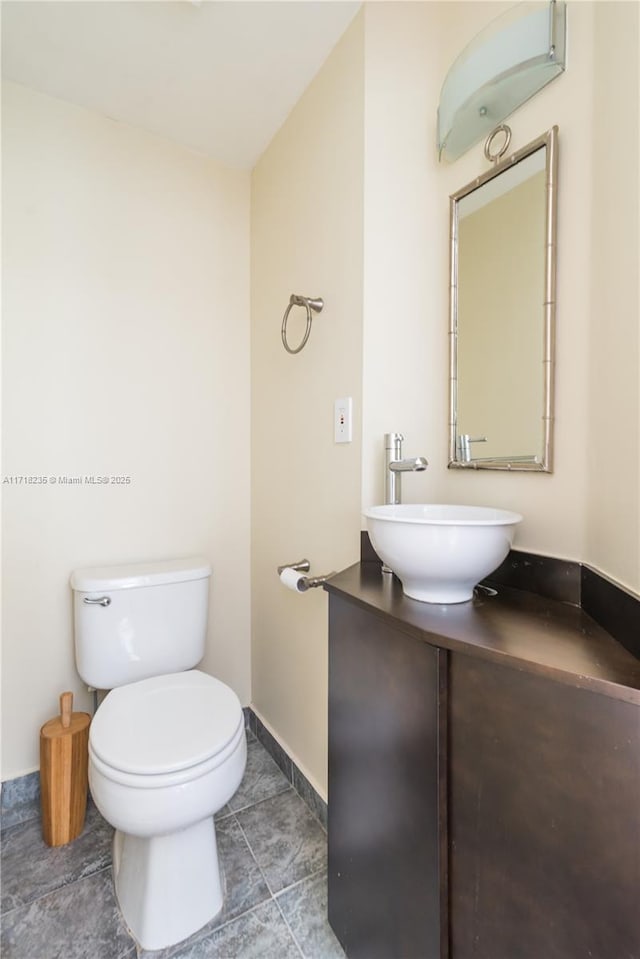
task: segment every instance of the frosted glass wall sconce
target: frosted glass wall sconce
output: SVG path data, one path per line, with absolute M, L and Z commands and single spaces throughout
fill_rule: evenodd
M 499 124 L 565 69 L 566 49 L 566 4 L 561 0 L 552 0 L 548 3 L 534 2 L 520 3 L 487 26 L 463 51 L 450 68 L 442 87 L 438 112 L 438 158 L 453 161 L 485 137 Z

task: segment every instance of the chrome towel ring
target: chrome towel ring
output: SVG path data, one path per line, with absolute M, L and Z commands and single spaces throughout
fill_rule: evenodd
M 293 354 L 299 353 L 306 344 L 311 330 L 312 320 L 312 311 L 318 313 L 322 311 L 324 304 L 323 298 L 309 298 L 301 295 L 291 294 L 289 303 L 284 314 L 281 331 L 282 341 L 285 349 L 288 353 Z M 306 310 L 307 319 L 305 332 L 301 343 L 295 348 L 291 348 L 287 339 L 287 323 L 290 312 L 293 306 L 303 306 Z

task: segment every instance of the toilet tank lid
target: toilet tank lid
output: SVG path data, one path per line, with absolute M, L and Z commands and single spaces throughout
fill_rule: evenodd
M 210 576 L 212 571 L 209 563 L 203 556 L 189 558 L 116 566 L 92 567 L 75 570 L 70 576 L 70 583 L 73 590 L 83 592 L 90 592 L 164 585 L 206 578 Z

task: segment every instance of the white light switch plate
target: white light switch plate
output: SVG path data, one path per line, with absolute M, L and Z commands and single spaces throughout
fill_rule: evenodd
M 334 405 L 334 439 L 335 443 L 348 443 L 352 442 L 352 397 L 336 399 Z

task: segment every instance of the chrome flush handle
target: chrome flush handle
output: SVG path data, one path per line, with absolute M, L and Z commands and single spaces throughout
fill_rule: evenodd
M 107 596 L 105 596 L 98 598 L 84 597 L 83 602 L 88 605 L 98 605 L 104 607 L 108 607 L 111 603 L 111 598 Z

